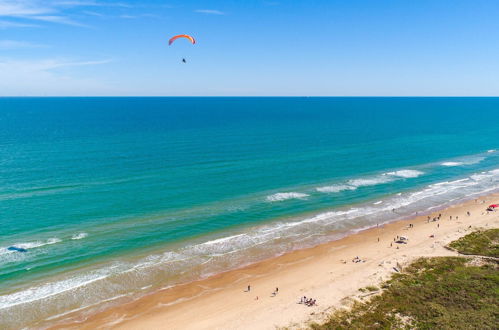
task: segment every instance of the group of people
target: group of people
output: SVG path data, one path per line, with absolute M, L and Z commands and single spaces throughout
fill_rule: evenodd
M 427 220 L 428 224 L 430 222 L 430 218 L 432 222 L 433 222 L 437 221 L 441 219 L 442 214 L 439 214 L 438 217 L 433 217 L 432 219 L 429 215 L 427 218 Z
M 276 289 L 273 291 L 271 296 L 273 297 L 277 295 L 279 291 L 279 289 L 277 286 Z M 244 291 L 246 292 L 250 292 L 251 290 L 251 285 L 248 285 L 246 290 Z M 258 300 L 259 298 L 260 297 L 256 296 L 255 300 Z
M 315 306 L 316 304 L 316 299 L 309 298 L 308 300 L 306 296 L 303 296 L 300 301 L 299 304 L 304 304 L 309 307 Z
M 432 217 L 428 216 L 427 219 L 428 224 L 430 221 L 435 222 L 440 220 L 442 216 L 442 214 L 440 214 L 436 217 L 430 218 Z M 466 212 L 467 216 L 471 216 L 471 213 L 468 211 Z M 449 217 L 449 220 L 453 220 L 453 216 L 451 214 Z M 459 216 L 455 216 L 454 218 L 455 220 L 459 220 Z
M 365 262 L 357 256 L 353 259 L 352 258 L 352 262 L 356 263 Z

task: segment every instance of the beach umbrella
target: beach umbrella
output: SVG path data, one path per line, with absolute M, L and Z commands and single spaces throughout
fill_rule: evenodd
M 489 208 L 495 208 L 499 207 L 499 204 L 493 204 L 489 205 Z

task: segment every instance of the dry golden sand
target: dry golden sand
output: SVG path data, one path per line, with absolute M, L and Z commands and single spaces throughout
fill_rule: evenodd
M 438 211 L 429 216 L 434 217 L 441 213 L 443 218 L 437 222 L 427 222 L 427 215 L 397 222 L 364 231 L 339 240 L 312 248 L 293 252 L 240 269 L 231 271 L 203 280 L 161 291 L 139 299 L 133 302 L 110 308 L 92 316 L 83 322 L 59 325 L 55 328 L 95 329 L 100 328 L 141 329 L 274 329 L 279 326 L 301 325 L 312 320 L 320 320 L 336 308 L 347 306 L 351 299 L 362 299 L 365 294 L 357 289 L 370 285 L 377 285 L 395 272 L 394 267 L 399 268 L 420 256 L 447 256 L 456 254 L 444 248 L 446 244 L 477 228 L 493 228 L 498 226 L 499 212 L 484 213 L 487 204 L 499 201 L 499 193 L 479 198 L 478 203 L 473 200 Z M 317 307 L 308 307 L 297 303 L 303 295 L 317 300 Z M 395 244 L 392 239 L 397 236 L 408 236 L 409 244 Z M 357 256 L 366 262 L 359 263 L 351 262 Z M 277 286 L 280 291 L 275 297 L 271 295 Z M 251 284 L 251 292 L 245 292 L 247 284 Z M 408 224 L 413 224 L 414 228 L 408 228 Z M 467 210 L 471 212 L 471 216 L 466 215 Z M 453 220 L 448 219 L 452 214 Z

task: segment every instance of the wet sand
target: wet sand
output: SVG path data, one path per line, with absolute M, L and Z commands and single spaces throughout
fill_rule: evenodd
M 366 230 L 335 241 L 312 248 L 293 252 L 239 269 L 230 271 L 202 280 L 160 291 L 129 303 L 113 307 L 93 315 L 82 321 L 58 324 L 52 328 L 73 328 L 84 329 L 107 328 L 132 329 L 274 329 L 278 326 L 302 325 L 306 322 L 321 320 L 334 309 L 348 306 L 353 299 L 366 299 L 368 294 L 360 292 L 359 288 L 378 284 L 419 256 L 448 256 L 457 254 L 445 248 L 446 244 L 478 228 L 493 228 L 499 226 L 499 212 L 484 212 L 487 205 L 499 202 L 499 192 L 473 200 L 453 206 L 446 209 Z M 317 306 L 309 307 L 298 303 L 303 295 L 317 300 Z M 398 244 L 393 241 L 398 236 L 405 236 L 409 238 L 408 244 Z M 433 218 L 442 213 L 441 220 L 427 222 L 427 215 Z M 278 294 L 272 295 L 276 287 L 280 288 Z M 351 261 L 358 256 L 363 262 Z M 247 285 L 251 285 L 251 290 L 247 292 Z

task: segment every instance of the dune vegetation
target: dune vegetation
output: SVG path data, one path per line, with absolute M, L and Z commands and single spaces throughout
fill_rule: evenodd
M 394 274 L 392 278 L 383 284 L 380 294 L 374 296 L 367 302 L 357 302 L 348 310 L 338 310 L 323 324 L 313 324 L 309 327 L 314 330 L 345 329 L 496 329 L 499 322 L 499 281 L 498 262 L 493 257 L 497 257 L 497 241 L 499 230 L 492 230 L 475 232 L 451 243 L 450 247 L 461 253 L 475 255 L 471 257 L 448 257 L 420 258 L 405 268 L 402 273 Z

